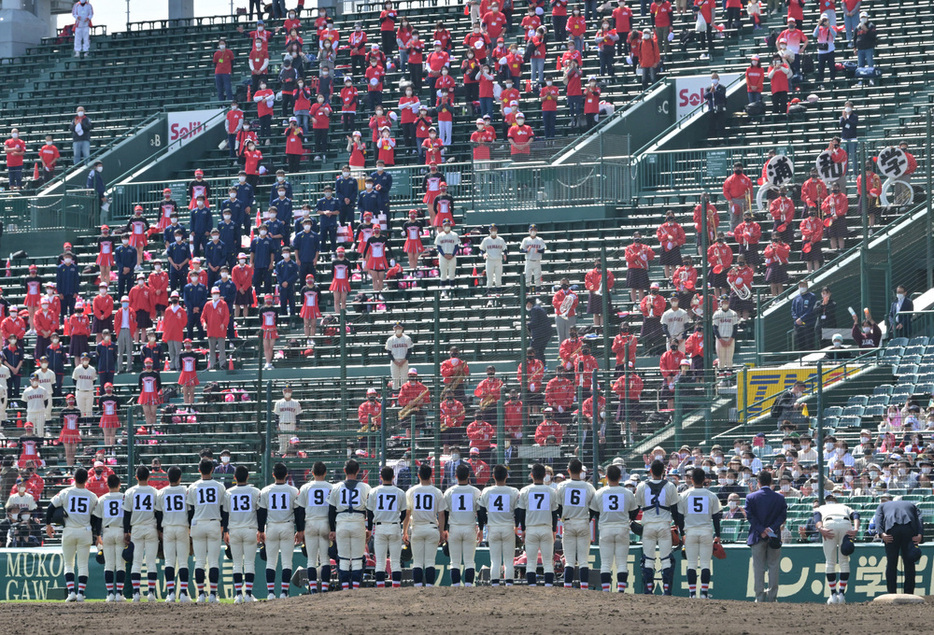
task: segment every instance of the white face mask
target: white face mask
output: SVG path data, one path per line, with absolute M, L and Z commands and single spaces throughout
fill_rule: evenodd
M 220 44 L 218 48 L 222 51 L 226 49 L 226 45 L 224 44 Z
M 303 227 L 303 229 L 307 232 L 311 230 L 312 226 L 309 224 L 304 224 Z
M 799 295 L 803 295 L 807 293 L 807 287 L 799 287 L 798 289 Z
M 870 477 L 873 479 L 875 479 L 879 476 L 879 472 L 877 471 L 870 471 Z
M 349 178 L 351 174 L 349 171 L 344 171 L 343 170 L 342 175 L 344 178 Z
M 229 276 L 230 275 L 226 272 L 223 272 L 220 274 L 222 279 L 226 280 Z
M 282 254 L 283 259 L 287 261 L 290 259 L 290 253 L 286 252 Z
M 244 176 L 240 176 L 239 175 L 238 180 L 240 183 L 244 183 L 246 181 L 246 177 Z
M 123 245 L 128 245 L 128 239 L 124 239 L 121 241 Z
M 267 230 L 263 229 L 261 229 L 259 233 L 261 235 L 259 236 L 264 236 L 267 234 Z
M 711 82 L 713 86 L 717 86 L 719 83 L 719 79 L 712 79 Z
M 11 138 L 16 139 L 19 137 L 19 134 L 14 132 L 15 133 L 11 133 Z
M 904 300 L 905 296 L 905 294 L 899 293 L 897 294 L 896 295 L 898 300 L 900 301 Z
M 546 485 L 551 483 L 552 478 L 550 475 L 546 474 L 543 479 L 543 483 L 546 484 Z
M 212 299 L 215 303 L 216 302 L 221 299 L 219 294 L 212 294 Z
M 843 110 L 848 114 L 849 114 L 853 112 L 853 108 L 851 107 L 847 107 Z
M 736 508 L 737 506 L 737 501 L 728 501 L 728 505 L 731 510 Z
M 80 110 L 78 111 L 77 112 L 77 116 L 82 117 L 85 115 L 85 111 L 81 110 Z
M 781 485 L 781 490 L 782 492 L 786 492 L 790 491 L 790 484 L 789 484 L 786 483 Z
M 245 260 L 247 259 L 239 259 L 238 262 L 241 265 L 245 265 L 247 261 Z
M 101 173 L 103 170 L 103 166 L 98 166 L 95 168 L 98 173 Z
M 72 263 L 72 259 L 70 258 L 64 258 L 63 262 L 65 263 L 63 264 L 70 264 Z
M 368 190 L 372 189 L 373 185 L 372 183 L 367 183 L 366 185 L 365 183 L 365 188 Z
M 898 471 L 899 476 L 903 476 L 907 473 L 907 469 L 905 468 L 899 468 Z

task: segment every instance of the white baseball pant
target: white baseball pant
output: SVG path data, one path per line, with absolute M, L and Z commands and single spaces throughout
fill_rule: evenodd
M 618 573 L 628 573 L 628 558 L 630 543 L 630 531 L 628 525 L 604 525 L 600 527 L 599 542 L 599 548 L 601 564 L 601 573 L 612 573 L 614 565 Z
M 284 423 L 280 422 L 278 425 L 279 431 L 278 437 L 279 443 L 279 450 L 280 454 L 285 454 L 288 450 L 289 444 L 289 440 L 296 429 L 296 423 Z
M 537 286 L 541 284 L 542 280 L 542 265 L 540 260 L 531 261 L 526 259 L 524 271 L 526 278 L 526 282 L 528 286 Z
M 194 554 L 195 568 L 207 569 L 219 568 L 219 557 L 222 543 L 220 520 L 202 520 L 194 522 L 190 532 Z
M 407 380 L 409 365 L 407 359 L 400 365 L 390 363 L 390 368 L 393 387 L 394 390 L 399 390 Z
M 384 571 L 387 552 L 390 560 L 390 568 L 392 572 L 401 571 L 401 561 L 402 539 L 401 527 L 399 523 L 383 523 L 375 525 L 374 536 L 374 545 L 375 567 L 377 571 Z
M 81 417 L 91 417 L 93 414 L 93 409 L 94 395 L 93 391 L 75 391 L 77 407 L 81 412 Z
M 75 28 L 74 33 L 75 40 L 74 41 L 74 49 L 76 53 L 85 52 L 86 54 L 89 50 L 89 42 L 90 26 L 80 26 Z
M 413 568 L 435 567 L 437 549 L 440 541 L 440 536 L 438 528 L 433 525 L 417 525 L 412 528 L 410 536 L 410 544 L 413 554 Z
M 125 568 L 121 562 L 122 555 L 122 551 L 125 545 L 124 540 L 124 533 L 122 525 L 108 527 L 103 530 L 102 537 L 102 545 L 105 563 L 104 566 L 105 571 L 114 571 Z
M 257 529 L 249 527 L 241 527 L 229 529 L 229 541 L 233 563 L 232 568 L 234 573 L 255 573 L 255 565 L 257 541 Z
M 488 531 L 488 540 L 491 563 L 491 579 L 502 579 L 507 582 L 511 582 L 515 579 L 514 566 L 515 540 L 515 531 L 514 527 L 503 525 L 490 525 Z M 500 572 L 504 570 L 504 576 L 500 578 Z
M 687 567 L 690 569 L 710 569 L 711 563 L 713 544 L 713 529 L 710 527 L 689 527 L 685 528 L 684 539 L 684 546 L 687 559 Z
M 575 519 L 563 521 L 563 528 L 562 541 L 566 565 L 573 567 L 587 566 L 589 562 L 589 556 L 591 540 L 590 524 L 587 520 Z
M 671 565 L 669 557 L 672 547 L 670 523 L 666 522 L 662 523 L 652 522 L 643 524 L 642 546 L 643 554 L 649 563 L 654 563 L 655 559 L 655 549 L 658 548 L 658 555 L 662 562 L 662 569 L 668 569 Z
M 536 566 L 538 554 L 541 552 L 544 573 L 554 573 L 554 536 L 550 526 L 535 526 L 526 528 L 525 537 L 525 547 L 527 559 L 527 566 L 533 571 Z
M 852 522 L 845 518 L 822 522 L 824 528 L 833 531 L 833 538 L 823 538 L 822 545 L 825 557 L 826 565 L 826 573 L 833 573 L 837 570 L 841 573 L 848 573 L 850 570 L 850 556 L 843 556 L 840 552 L 841 543 L 847 532 L 853 529 Z
M 190 546 L 189 543 L 189 528 L 184 525 L 168 525 L 163 527 L 163 547 L 164 559 L 163 566 L 181 569 L 187 569 L 189 565 Z
M 457 261 L 457 257 L 453 257 L 449 259 L 439 255 L 439 279 L 443 281 L 446 280 L 454 280 Z
M 503 264 L 502 259 L 486 259 L 486 275 L 487 287 L 498 287 L 502 286 L 502 280 Z
M 475 555 L 477 543 L 477 529 L 476 525 L 451 525 L 449 529 L 448 538 L 448 545 L 450 556 L 450 567 L 453 569 L 460 568 L 462 562 L 464 569 L 475 569 Z
M 306 521 L 305 532 L 305 542 L 308 567 L 326 566 L 330 562 L 328 554 L 330 529 L 327 518 Z
M 294 550 L 294 542 L 295 532 L 293 522 L 277 522 L 275 523 L 267 523 L 265 534 L 267 555 L 267 569 L 275 569 L 277 560 L 280 556 L 282 569 L 291 569 Z
M 36 411 L 26 411 L 27 421 L 33 422 L 35 435 L 41 438 L 45 438 L 45 424 L 47 420 L 46 413 L 44 409 Z
M 92 541 L 91 527 L 81 528 L 66 528 L 62 532 L 62 548 L 64 564 L 64 573 L 75 573 L 76 568 L 79 576 L 87 576 L 89 571 L 88 563 Z M 77 566 L 74 565 L 77 558 Z
M 363 566 L 365 535 L 366 530 L 362 516 L 360 520 L 337 522 L 335 536 L 339 559 L 339 570 L 345 571 L 362 570 Z
M 134 544 L 134 552 L 131 573 L 140 573 L 144 557 L 146 562 L 147 572 L 153 573 L 157 571 L 156 566 L 158 547 L 158 532 L 154 523 L 150 525 L 136 525 L 131 527 L 131 539 Z

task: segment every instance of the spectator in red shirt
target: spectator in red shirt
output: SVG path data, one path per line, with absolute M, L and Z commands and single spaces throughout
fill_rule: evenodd
M 615 30 L 611 28 L 609 18 L 604 18 L 600 28 L 595 35 L 594 40 L 599 50 L 600 64 L 600 71 L 601 75 L 615 77 L 614 62 L 614 50 L 619 37 Z
M 227 49 L 226 39 L 219 39 L 217 50 L 213 53 L 213 61 L 215 68 L 215 86 L 217 91 L 218 99 L 221 102 L 234 99 L 234 94 L 231 85 L 231 75 L 234 56 L 232 51 Z
M 615 28 L 619 36 L 619 40 L 617 44 L 617 55 L 627 55 L 631 53 L 631 49 L 629 43 L 629 36 L 631 31 L 632 17 L 632 11 L 626 4 L 626 0 L 619 0 L 619 6 L 612 10 L 612 14 L 615 24 Z M 684 8 L 679 1 L 679 14 L 684 13 Z
M 759 55 L 755 54 L 751 56 L 750 66 L 745 70 L 745 80 L 747 88 L 747 97 L 749 103 L 761 102 L 764 83 L 765 72 L 761 65 Z
M 7 166 L 8 170 L 9 184 L 11 190 L 18 190 L 22 189 L 23 156 L 24 156 L 26 147 L 22 139 L 19 138 L 19 130 L 14 127 L 11 131 L 10 138 L 6 140 L 4 146 Z
M 726 0 L 726 10 L 725 14 L 726 24 L 726 28 L 740 30 L 742 26 L 741 21 L 741 16 L 742 0 Z
M 571 121 L 571 129 L 580 127 L 583 113 L 582 73 L 577 60 L 570 60 L 568 67 L 565 70 L 563 80 L 566 87 L 566 95 Z
M 440 77 L 442 68 L 449 65 L 450 61 L 450 57 L 448 53 L 442 49 L 441 42 L 436 40 L 433 44 L 434 50 L 427 57 L 426 61 L 428 68 L 428 82 L 429 90 L 434 93 L 436 83 Z
M 481 118 L 476 121 L 477 130 L 472 133 L 470 139 L 473 149 L 473 159 L 477 161 L 490 159 L 490 145 L 494 140 L 493 132 L 487 129 L 485 125 L 484 120 Z
M 443 21 L 439 20 L 435 26 L 435 30 L 432 35 L 432 41 L 440 41 L 443 48 L 441 49 L 449 53 L 452 49 L 452 43 L 453 41 L 449 30 L 445 28 Z
M 327 150 L 328 133 L 332 111 L 331 107 L 326 101 L 324 95 L 319 94 L 316 98 L 316 103 L 312 105 L 309 112 L 314 132 L 315 146 L 315 161 L 319 160 L 323 161 L 327 160 L 325 154 Z
M 670 53 L 670 48 L 668 36 L 671 31 L 673 16 L 673 11 L 669 0 L 657 0 L 651 4 L 650 10 L 655 29 L 655 33 L 661 49 L 666 54 Z M 727 4 L 734 1 L 739 7 L 739 0 L 727 0 Z
M 285 131 L 286 143 L 285 151 L 288 162 L 288 168 L 290 173 L 294 173 L 299 171 L 299 166 L 303 151 L 304 131 L 299 127 L 297 118 L 293 116 L 289 121 L 289 128 Z
M 421 40 L 417 29 L 412 29 L 411 35 L 406 42 L 407 57 L 407 69 L 409 74 L 409 78 L 417 93 L 422 90 L 424 51 L 425 43 Z
M 370 64 L 365 74 L 367 82 L 367 95 L 368 105 L 371 110 L 375 111 L 376 106 L 382 104 L 383 79 L 385 75 L 385 70 L 379 63 L 377 59 L 371 57 Z
M 248 59 L 248 64 L 251 71 L 251 92 L 256 93 L 260 86 L 260 83 L 265 81 L 267 77 L 269 63 L 268 48 L 266 42 L 262 39 L 258 38 L 254 40 Z
M 644 90 L 656 82 L 658 66 L 660 62 L 660 53 L 658 41 L 648 30 L 643 30 L 640 47 L 639 64 L 642 69 L 642 88 Z
M 395 21 L 398 15 L 391 2 L 387 0 L 384 4 L 379 18 L 382 46 L 382 50 L 387 56 L 391 56 L 394 50 L 396 44 Z
M 772 95 L 772 103 L 774 115 L 783 115 L 787 114 L 787 109 L 789 85 L 792 72 L 788 65 L 784 63 L 779 55 L 775 55 L 767 74 L 770 80 L 770 88 Z
M 46 144 L 40 149 L 39 154 L 42 168 L 40 171 L 40 178 L 37 185 L 40 185 L 54 178 L 54 174 L 60 155 L 59 151 L 53 143 L 53 139 L 52 135 L 46 135 Z
M 555 137 L 557 102 L 559 95 L 559 91 L 557 87 L 553 85 L 553 81 L 550 77 L 546 79 L 546 85 L 540 89 L 540 97 L 542 101 L 541 109 L 542 109 L 543 127 L 544 139 L 554 139 Z
M 265 144 L 269 146 L 269 139 L 271 135 L 271 123 L 274 110 L 275 100 L 275 93 L 267 87 L 266 79 L 262 79 L 259 84 L 259 90 L 254 93 L 253 100 L 257 105 L 257 111 L 260 122 L 260 134 L 264 139 Z
M 541 86 L 544 82 L 544 67 L 545 59 L 547 54 L 546 45 L 547 40 L 545 27 L 539 27 L 535 35 L 530 41 L 532 45 L 532 50 L 530 58 L 531 70 L 531 80 L 536 88 Z
M 510 150 L 511 158 L 516 161 L 528 160 L 530 157 L 530 145 L 535 136 L 531 127 L 525 124 L 525 115 L 520 112 L 515 114 L 516 123 L 510 127 L 507 135 L 510 145 Z
M 601 92 L 597 84 L 595 77 L 591 77 L 584 91 L 584 114 L 586 122 L 586 129 L 589 130 L 595 126 L 599 110 L 600 98 Z
M 255 140 L 249 139 L 246 145 L 246 149 L 243 153 L 244 163 L 244 170 L 247 182 L 255 189 L 257 187 L 259 179 L 259 165 L 263 158 L 262 152 L 257 149 Z
M 567 27 L 568 19 L 567 10 L 568 0 L 550 0 L 552 11 L 552 19 L 554 38 L 556 42 L 562 42 L 566 41 L 568 37 L 567 32 Z

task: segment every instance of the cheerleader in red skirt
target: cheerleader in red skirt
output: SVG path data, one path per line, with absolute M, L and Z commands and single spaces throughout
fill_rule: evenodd
M 137 264 L 143 264 L 143 252 L 148 243 L 149 222 L 142 216 L 144 210 L 141 205 L 134 206 L 134 214 L 129 220 L 124 230 L 125 233 L 129 234 L 130 245 L 136 249 L 137 253 Z
M 378 293 L 381 300 L 386 272 L 389 268 L 388 260 L 392 257 L 387 235 L 382 235 L 380 226 L 377 222 L 373 228 L 373 234 L 368 240 L 364 254 L 365 258 L 365 267 L 372 280 L 374 292 Z
M 113 393 L 113 384 L 109 382 L 104 384 L 104 394 L 99 397 L 98 402 L 98 407 L 101 412 L 101 417 L 99 425 L 103 432 L 105 446 L 114 446 L 116 434 L 116 430 L 121 426 L 118 415 L 120 403 L 118 398 Z
M 188 338 L 183 340 L 183 350 L 178 357 L 178 363 L 181 371 L 178 378 L 178 384 L 182 389 L 184 405 L 192 405 L 194 402 L 194 396 L 195 388 L 199 383 L 196 367 L 198 356 L 196 352 L 192 349 L 192 340 Z
M 423 203 L 425 203 L 429 212 L 432 226 L 435 226 L 434 211 L 434 199 L 439 195 L 441 190 L 440 186 L 444 179 L 443 174 L 439 172 L 437 164 L 431 163 L 429 167 L 429 171 L 423 178 L 423 187 L 425 191 L 423 198 Z
M 277 328 L 278 318 L 278 310 L 273 304 L 273 297 L 270 293 L 264 296 L 264 304 L 260 307 L 259 314 L 264 351 L 265 362 L 266 362 L 264 369 L 273 369 L 272 362 L 275 342 L 278 338 L 278 332 Z
M 407 254 L 410 269 L 416 269 L 419 256 L 425 249 L 422 243 L 421 235 L 422 231 L 422 222 L 417 219 L 418 210 L 409 210 L 409 219 L 403 226 L 403 233 L 405 240 L 403 248 L 403 252 Z
M 96 263 L 100 268 L 100 283 L 109 284 L 111 277 L 111 269 L 114 263 L 113 255 L 115 242 L 114 238 L 110 234 L 110 227 L 104 224 L 101 228 L 101 236 L 98 238 L 99 252 Z
M 442 181 L 439 186 L 440 188 L 440 193 L 434 200 L 432 204 L 432 215 L 434 227 L 442 228 L 445 221 L 449 222 L 452 228 L 455 226 L 453 215 L 454 203 L 454 199 L 447 191 L 447 184 Z
M 364 212 L 362 216 L 362 222 L 358 225 L 356 239 L 356 250 L 360 255 L 364 255 L 366 251 L 366 246 L 369 239 L 372 236 L 374 224 L 372 214 L 371 212 Z
M 314 346 L 313 338 L 316 333 L 317 320 L 321 317 L 320 304 L 320 289 L 315 283 L 315 279 L 312 274 L 308 274 L 305 279 L 306 285 L 300 290 L 301 306 L 300 315 L 303 319 L 304 333 L 308 340 L 308 346 Z
M 144 361 L 144 371 L 139 375 L 138 382 L 139 393 L 138 404 L 142 406 L 147 426 L 153 426 L 157 423 L 158 406 L 161 402 L 161 377 L 159 372 L 153 369 L 154 364 L 152 357 L 147 357 Z
M 362 134 L 358 131 L 353 131 L 352 138 L 348 137 L 348 151 L 350 151 L 350 157 L 348 163 L 351 168 L 362 170 L 365 166 L 366 143 L 362 141 Z
M 334 309 L 338 313 L 346 309 L 346 304 L 347 296 L 350 290 L 350 263 L 345 257 L 345 247 L 338 247 L 336 251 L 336 259 L 331 263 L 332 271 L 332 281 L 329 289 L 334 295 Z
M 62 428 L 58 439 L 65 449 L 66 463 L 69 467 L 74 466 L 77 446 L 81 441 L 79 426 L 81 415 L 80 410 L 76 408 L 76 397 L 72 394 L 66 395 L 66 407 L 61 410 L 60 415 L 60 420 L 62 424 Z

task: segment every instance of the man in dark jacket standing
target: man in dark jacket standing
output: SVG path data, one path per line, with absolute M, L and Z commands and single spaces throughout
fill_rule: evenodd
M 807 280 L 801 280 L 798 284 L 798 295 L 792 300 L 791 309 L 791 314 L 794 321 L 795 333 L 795 346 L 797 351 L 807 351 L 813 349 L 814 330 L 817 319 L 816 304 L 816 296 L 808 288 Z
M 912 547 L 921 543 L 923 539 L 923 526 L 919 509 L 913 502 L 905 500 L 895 500 L 881 503 L 876 510 L 873 520 L 873 525 L 880 534 L 884 544 L 887 561 L 886 570 L 887 593 L 896 593 L 898 574 L 897 568 L 899 555 L 902 557 L 904 573 L 904 594 L 914 594 L 915 580 L 915 561 L 911 555 Z
M 100 209 L 102 209 L 107 202 L 107 198 L 105 194 L 105 184 L 102 177 L 103 165 L 102 161 L 96 161 L 87 176 L 85 188 L 95 192 Z
M 720 82 L 718 74 L 715 72 L 711 74 L 711 83 L 708 87 L 704 89 L 704 96 L 709 113 L 708 124 L 708 138 L 719 136 L 724 130 L 727 105 L 726 88 Z
M 786 498 L 772 489 L 772 473 L 762 469 L 758 475 L 759 489 L 746 497 L 745 508 L 749 529 L 747 543 L 751 548 L 756 602 L 775 602 L 778 596 L 781 553 L 781 526 L 785 523 L 787 514 Z M 765 591 L 765 574 L 767 566 L 769 577 L 769 589 Z
M 891 305 L 889 316 L 892 337 L 911 337 L 911 313 L 913 310 L 913 302 L 908 295 L 904 286 L 900 285 L 896 288 L 896 299 Z
M 542 305 L 537 303 L 532 299 L 527 299 L 526 303 L 527 319 L 527 325 L 531 339 L 531 346 L 535 351 L 536 358 L 545 363 L 545 350 L 553 336 L 553 325 Z

